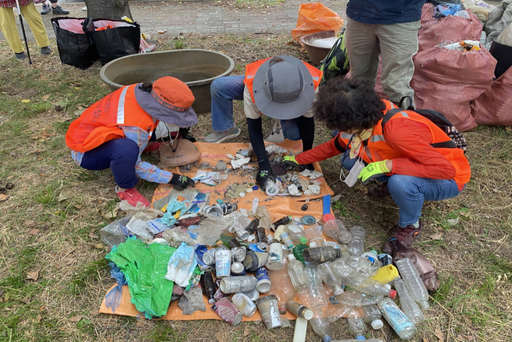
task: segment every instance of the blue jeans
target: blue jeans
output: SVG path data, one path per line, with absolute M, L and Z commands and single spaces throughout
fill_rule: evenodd
M 243 101 L 243 97 L 245 85 L 243 83 L 245 76 L 241 75 L 242 76 L 228 76 L 215 79 L 212 83 L 210 88 L 211 96 L 211 111 L 212 127 L 215 132 L 223 132 L 229 130 L 234 126 L 233 111 L 233 100 L 238 100 Z M 281 120 L 281 123 L 284 135 L 287 139 L 296 141 L 301 139 L 296 118 L 291 120 Z
M 383 182 L 387 181 L 389 191 L 393 199 L 399 208 L 399 218 L 398 227 L 404 227 L 415 224 L 420 218 L 424 201 L 438 201 L 455 197 L 460 194 L 458 186 L 454 180 L 433 179 L 416 177 L 412 176 L 395 174 L 391 176 L 384 176 L 377 179 L 378 181 Z M 349 149 L 340 157 L 340 161 L 343 167 L 350 170 L 354 165 L 357 159 L 350 159 L 349 154 Z
M 106 142 L 96 148 L 84 153 L 80 166 L 88 170 L 102 170 L 111 168 L 116 184 L 123 188 L 129 189 L 134 188 L 139 180 L 135 171 L 135 166 L 138 159 L 139 151 L 139 146 L 132 140 L 123 138 L 111 140 Z

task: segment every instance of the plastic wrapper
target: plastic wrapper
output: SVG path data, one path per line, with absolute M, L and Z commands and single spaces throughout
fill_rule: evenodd
M 115 313 L 115 311 L 119 306 L 121 302 L 122 296 L 122 286 L 127 284 L 125 276 L 122 272 L 113 262 L 109 262 L 111 269 L 111 277 L 116 280 L 117 286 L 110 290 L 105 297 L 105 302 L 107 307 L 112 309 L 113 313 Z
M 165 278 L 174 282 L 181 287 L 187 287 L 189 283 L 190 278 L 194 270 L 197 265 L 197 260 L 195 254 L 194 247 L 190 246 L 183 242 L 181 245 L 172 256 L 169 261 Z
M 132 236 L 129 231 L 126 227 L 126 224 L 131 220 L 131 215 L 126 217 L 115 221 L 104 227 L 100 229 L 100 236 L 103 243 L 111 248 L 120 244 L 126 241 L 126 238 Z
M 168 262 L 176 249 L 159 244 L 152 244 L 148 246 L 134 237 L 128 239 L 123 243 L 118 246 L 114 246 L 112 250 L 105 258 L 113 263 L 124 273 L 128 285 L 131 297 L 131 301 L 136 307 L 138 311 L 145 313 L 145 317 L 149 319 L 155 316 L 159 317 L 166 315 L 169 305 L 174 283 L 166 279 L 167 267 Z
M 231 221 L 227 220 L 223 217 L 219 217 L 201 214 L 207 217 L 200 223 L 200 227 L 194 230 L 199 235 L 195 240 L 191 238 L 187 230 L 185 230 L 178 228 L 168 229 L 162 233 L 162 237 L 168 241 L 176 241 L 185 242 L 191 245 L 200 244 L 210 246 L 215 246 L 216 241 L 218 241 L 222 232 L 230 227 Z
M 185 291 L 179 301 L 178 305 L 182 310 L 184 315 L 189 315 L 197 311 L 201 311 L 206 312 L 206 307 L 203 298 L 201 287 L 197 286 L 196 287 L 192 287 L 189 291 Z

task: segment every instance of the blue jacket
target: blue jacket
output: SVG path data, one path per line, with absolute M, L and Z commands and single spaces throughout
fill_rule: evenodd
M 421 19 L 422 7 L 426 0 L 350 0 L 347 6 L 347 16 L 353 20 L 361 23 L 374 24 L 381 24 L 385 25 L 418 21 Z

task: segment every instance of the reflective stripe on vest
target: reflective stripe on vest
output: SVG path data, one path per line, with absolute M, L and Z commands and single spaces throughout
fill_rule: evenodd
M 119 125 L 123 125 L 125 120 L 125 109 L 124 111 L 125 105 L 125 99 L 128 88 L 128 86 L 124 87 L 122 91 L 118 102 L 117 113 L 117 124 Z

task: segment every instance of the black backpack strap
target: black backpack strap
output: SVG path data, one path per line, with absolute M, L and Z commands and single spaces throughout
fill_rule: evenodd
M 337 150 L 341 152 L 345 152 L 346 149 L 342 147 L 338 140 L 339 140 L 340 137 L 341 139 L 341 131 L 335 138 L 335 139 L 334 143 Z
M 395 114 L 400 112 L 404 110 L 400 109 L 401 108 L 395 108 L 387 111 L 387 112 L 384 116 L 381 123 L 382 129 L 383 130 L 384 130 L 384 126 Z
M 449 141 L 443 142 L 430 144 L 432 147 L 437 148 L 457 148 L 457 145 L 451 140 Z

